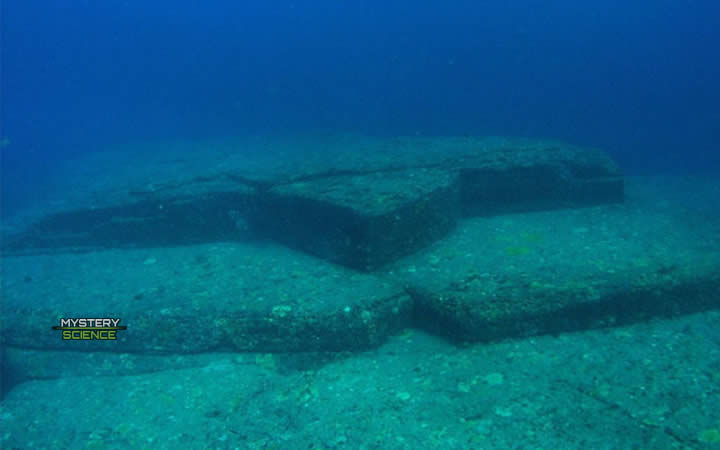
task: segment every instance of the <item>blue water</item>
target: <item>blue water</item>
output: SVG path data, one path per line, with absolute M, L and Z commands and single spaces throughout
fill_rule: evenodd
M 395 1 L 321 0 L 0 0 L 0 448 L 304 449 L 707 448 L 720 444 L 720 176 L 720 4 L 717 0 Z M 126 327 L 117 342 L 66 342 L 53 327 L 70 318 L 120 318 Z M 490 135 L 539 139 L 481 139 Z M 612 158 L 582 150 L 599 147 Z
M 443 2 L 391 1 L 160 1 L 118 0 L 92 1 L 9 0 L 2 3 L 2 58 L 3 212 L 19 208 L 52 170 L 53 161 L 115 143 L 151 138 L 209 137 L 322 130 L 394 135 L 494 134 L 551 137 L 604 148 L 629 172 L 694 171 L 720 167 L 720 57 L 720 4 L 713 1 L 642 0 L 638 1 L 465 1 Z

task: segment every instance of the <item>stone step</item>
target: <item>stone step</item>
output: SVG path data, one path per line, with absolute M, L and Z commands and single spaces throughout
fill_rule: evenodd
M 720 211 L 716 201 L 720 186 L 717 180 L 688 179 L 634 178 L 628 180 L 628 199 L 622 205 L 462 219 L 453 232 L 426 248 L 370 274 L 351 270 L 273 243 L 230 243 L 6 257 L 3 261 L 2 343 L 9 348 L 43 351 L 99 351 L 122 354 L 184 354 L 217 351 L 294 352 L 311 351 L 355 351 L 372 348 L 409 325 L 460 341 L 484 341 L 615 325 L 720 307 Z M 50 329 L 67 317 L 117 317 L 127 326 L 116 341 L 62 341 L 60 331 Z
M 437 169 L 407 169 L 385 172 L 374 172 L 366 174 L 323 177 L 304 182 L 295 182 L 274 187 L 266 192 L 261 201 L 263 208 L 253 222 L 253 227 L 272 239 L 324 259 L 359 270 L 370 271 L 419 250 L 445 235 L 454 227 L 459 215 L 459 202 L 457 176 L 449 171 Z
M 9 258 L 2 281 L 3 305 L 1 316 L 4 344 L 14 347 L 79 351 L 105 351 L 153 354 L 208 352 L 217 349 L 240 351 L 328 351 L 357 350 L 373 347 L 409 323 L 411 300 L 400 286 L 367 274 L 358 273 L 273 244 L 243 244 L 226 243 L 179 247 L 20 256 Z M 117 331 L 118 341 L 63 341 L 60 331 L 50 329 L 60 325 L 60 318 L 80 317 L 118 317 L 127 330 Z
M 522 139 L 478 138 L 357 139 L 315 143 L 323 151 L 288 150 L 281 145 L 268 144 L 264 151 L 250 151 L 241 146 L 205 154 L 192 146 L 162 160 L 149 160 L 132 173 L 111 170 L 122 165 L 120 161 L 85 162 L 84 169 L 64 177 L 74 190 L 57 189 L 61 199 L 55 208 L 38 210 L 34 216 L 4 233 L 3 251 L 8 254 L 86 251 L 113 248 L 142 248 L 244 240 L 263 236 L 341 265 L 370 272 L 423 248 L 450 232 L 460 216 L 491 215 L 513 212 L 579 207 L 623 201 L 623 179 L 616 165 L 603 153 L 555 142 Z M 103 182 L 82 181 L 91 172 Z M 128 159 L 125 153 L 113 157 Z

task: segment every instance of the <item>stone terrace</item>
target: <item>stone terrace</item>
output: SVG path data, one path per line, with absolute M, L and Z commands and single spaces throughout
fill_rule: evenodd
M 557 143 L 506 139 L 404 139 L 382 140 L 332 138 L 343 146 L 306 154 L 290 172 L 292 157 L 281 144 L 246 152 L 242 157 L 228 146 L 213 147 L 195 164 L 199 148 L 153 153 L 154 160 L 141 165 L 138 155 L 122 154 L 139 163 L 138 170 L 113 173 L 119 154 L 107 154 L 69 171 L 59 202 L 18 219 L 4 241 L 2 332 L 6 360 L 18 377 L 52 377 L 67 372 L 57 353 L 72 350 L 103 350 L 73 361 L 76 369 L 96 367 L 99 354 L 105 363 L 127 367 L 127 372 L 152 370 L 144 356 L 225 351 L 355 351 L 373 347 L 408 326 L 425 329 L 459 342 L 490 340 L 611 325 L 714 308 L 720 304 L 720 208 L 720 182 L 699 178 L 623 178 L 606 155 Z M 121 317 L 127 328 L 116 342 L 65 342 L 51 328 L 62 317 Z M 85 187 L 74 177 L 96 173 Z

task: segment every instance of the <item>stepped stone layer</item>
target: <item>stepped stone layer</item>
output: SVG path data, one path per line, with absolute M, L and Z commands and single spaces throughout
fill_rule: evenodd
M 269 236 L 281 242 L 327 260 L 361 270 L 375 270 L 383 264 L 416 251 L 443 236 L 455 226 L 459 210 L 457 178 L 453 172 L 435 169 L 408 169 L 385 172 L 376 172 L 360 175 L 330 176 L 307 181 L 280 185 L 269 190 L 262 202 L 265 206 L 263 213 L 258 216 L 255 225 Z
M 154 187 L 150 190 L 131 192 L 121 198 L 115 197 L 110 193 L 101 202 L 89 206 L 48 214 L 23 229 L 6 237 L 3 250 L 8 254 L 19 254 L 93 250 L 111 248 L 167 246 L 239 239 L 247 229 L 247 213 L 257 195 L 254 188 L 242 183 L 225 179 L 200 179 L 177 184 Z
M 531 211 L 619 202 L 623 200 L 623 180 L 614 164 L 603 153 L 558 145 L 546 145 L 537 147 L 509 147 L 471 154 L 451 163 L 459 171 L 461 199 L 466 215 L 483 215 L 498 214 L 516 211 Z
M 720 208 L 717 203 L 720 187 L 716 179 L 687 178 L 629 178 L 625 203 L 583 208 L 462 219 L 454 230 L 428 247 L 370 273 L 351 270 L 270 242 L 252 242 L 12 256 L 3 258 L 1 329 L 6 370 L 18 377 L 51 377 L 74 372 L 103 373 L 115 364 L 122 374 L 196 365 L 190 354 L 220 351 L 294 352 L 358 350 L 371 348 L 408 326 L 420 328 L 460 341 L 482 341 L 605 326 L 720 307 Z M 62 342 L 59 331 L 51 330 L 61 317 L 104 317 L 120 317 L 129 329 L 119 332 L 119 341 Z
M 462 222 L 454 233 L 425 251 L 407 258 L 389 268 L 414 298 L 416 325 L 460 341 L 475 341 L 558 332 L 621 324 L 653 317 L 695 312 L 720 306 L 720 212 L 706 206 L 685 204 L 694 194 L 676 204 L 662 200 L 658 209 L 651 196 L 638 203 L 629 189 L 629 204 L 570 210 L 469 219 Z M 657 193 L 668 191 L 656 185 Z
M 39 211 L 4 232 L 3 249 L 6 254 L 16 254 L 181 245 L 238 240 L 260 235 L 353 269 L 374 270 L 422 248 L 447 234 L 461 216 L 483 215 L 595 205 L 623 201 L 623 178 L 614 163 L 603 153 L 555 142 L 521 139 L 483 138 L 385 138 L 333 138 L 271 142 L 248 141 L 200 148 L 187 144 L 167 148 L 168 155 L 154 147 L 131 159 L 138 164 L 127 167 L 128 153 L 109 153 L 100 161 L 82 162 L 83 170 L 69 168 L 57 190 L 61 198 L 51 207 Z

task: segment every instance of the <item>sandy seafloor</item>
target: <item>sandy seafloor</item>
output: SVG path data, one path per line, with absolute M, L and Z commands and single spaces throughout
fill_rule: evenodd
M 408 330 L 377 349 L 359 354 L 228 354 L 198 355 L 202 367 L 118 377 L 83 376 L 27 382 L 15 388 L 0 405 L 2 448 L 176 448 L 329 449 L 334 448 L 397 449 L 531 448 L 536 449 L 588 448 L 716 448 L 720 441 L 720 312 L 712 311 L 668 320 L 657 320 L 630 326 L 459 347 L 418 331 Z

